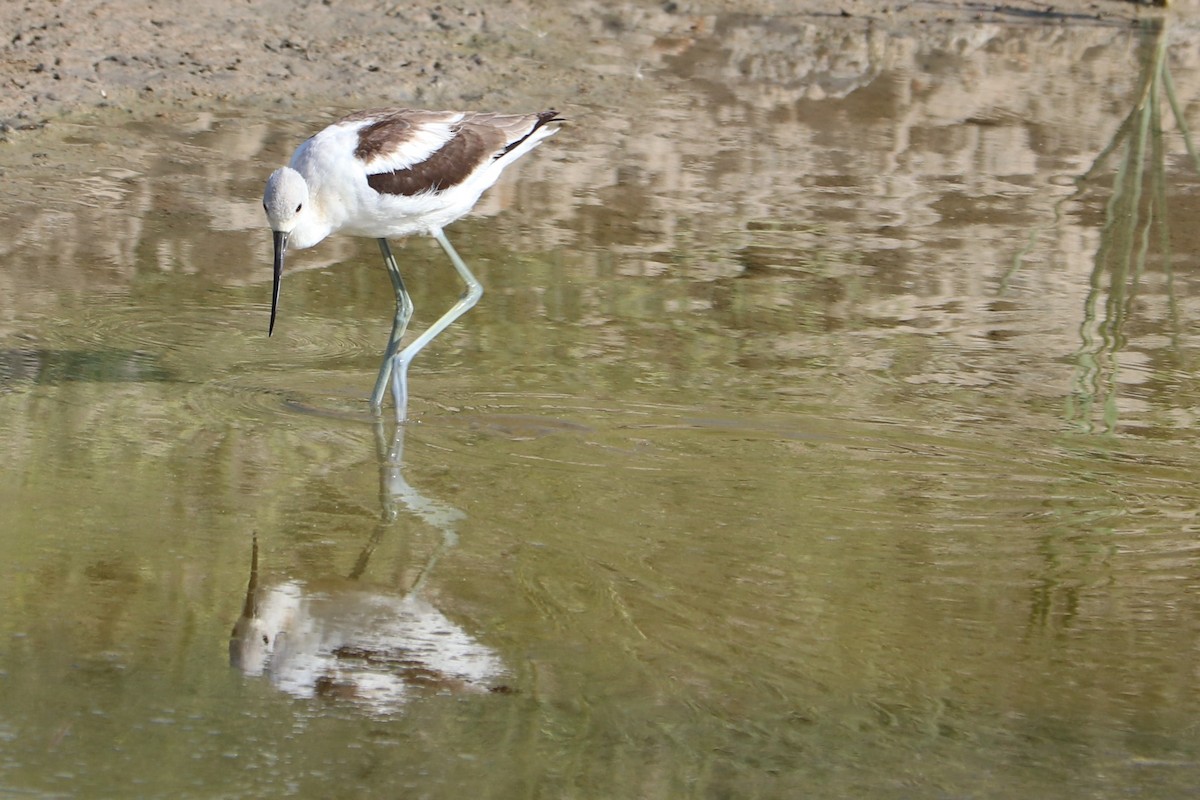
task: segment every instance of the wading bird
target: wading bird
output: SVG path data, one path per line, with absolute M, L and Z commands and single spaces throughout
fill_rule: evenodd
M 357 112 L 340 120 L 300 144 L 287 165 L 270 174 L 262 202 L 274 237 L 274 274 L 269 335 L 275 324 L 286 250 L 310 248 L 335 232 L 377 239 L 395 292 L 396 308 L 392 330 L 371 399 L 371 408 L 378 414 L 390 379 L 399 423 L 407 418 L 407 369 L 419 351 L 480 299 L 482 287 L 444 235 L 443 228 L 466 214 L 504 169 L 558 129 L 547 124 L 561 120 L 554 111 L 517 115 L 489 113 L 387 109 Z M 398 349 L 414 307 L 386 238 L 425 233 L 437 240 L 468 287 L 458 302 L 404 349 Z

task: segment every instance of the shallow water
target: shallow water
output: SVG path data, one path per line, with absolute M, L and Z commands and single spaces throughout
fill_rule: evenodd
M 392 309 L 375 243 L 336 238 L 294 258 L 275 335 L 266 338 L 270 245 L 257 209 L 262 179 L 325 111 L 291 110 L 280 120 L 217 112 L 119 124 L 76 123 L 60 150 L 32 155 L 2 219 L 0 306 L 0 792 L 49 796 L 908 797 L 1187 796 L 1200 781 L 1200 598 L 1193 427 L 1198 413 L 1196 169 L 1168 94 L 1187 102 L 1200 88 L 1197 31 L 1077 26 L 948 26 L 914 33 L 737 16 L 704 18 L 690 40 L 642 40 L 631 30 L 598 31 L 594 69 L 631 100 L 575 105 L 571 125 L 531 156 L 448 234 L 485 285 L 484 300 L 413 363 L 411 425 L 373 424 L 366 405 Z M 417 331 L 461 291 L 436 244 L 415 239 L 396 247 L 417 305 Z

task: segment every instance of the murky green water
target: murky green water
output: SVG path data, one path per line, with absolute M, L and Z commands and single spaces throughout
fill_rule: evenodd
M 184 114 L 112 127 L 77 124 L 65 144 L 13 169 L 0 261 L 0 792 L 49 796 L 440 797 L 1183 797 L 1200 785 L 1200 581 L 1194 424 L 1200 411 L 1198 177 L 1168 95 L 1192 123 L 1200 84 L 1197 31 L 1180 25 L 1169 35 L 1103 27 L 946 27 L 915 34 L 735 17 L 710 19 L 690 41 L 654 42 L 631 75 L 619 32 L 595 51 L 596 69 L 629 84 L 629 105 L 572 105 L 573 121 L 448 233 L 487 288 L 483 303 L 416 360 L 411 376 L 413 422 L 401 434 L 371 423 L 365 406 L 390 318 L 391 292 L 373 242 L 335 238 L 295 259 L 276 336 L 266 338 L 270 246 L 257 209 L 263 177 L 312 126 L 316 111 L 289 111 L 286 119 Z M 432 241 L 415 240 L 396 248 L 417 303 L 416 330 L 457 297 L 455 276 Z

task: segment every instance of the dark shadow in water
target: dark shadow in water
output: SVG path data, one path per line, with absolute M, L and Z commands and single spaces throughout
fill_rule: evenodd
M 475 639 L 425 599 L 423 589 L 438 560 L 458 542 L 457 525 L 466 517 L 461 511 L 412 487 L 403 475 L 404 425 L 399 426 L 389 443 L 381 423 L 375 429 L 380 475 L 381 517 L 346 580 L 332 580 L 317 588 L 296 578 L 265 586 L 260 581 L 258 537 L 253 539 L 247 592 L 241 616 L 232 628 L 229 662 L 248 676 L 267 675 L 276 687 L 300 699 L 321 696 L 345 699 L 374 715 L 396 713 L 413 694 L 425 691 L 503 691 L 495 682 L 507 672 L 498 654 Z M 366 572 L 375 549 L 405 510 L 443 534 L 439 545 L 420 568 L 410 590 L 400 595 L 365 589 L 359 581 Z
M 57 385 L 69 382 L 117 383 L 134 382 L 139 383 L 173 381 L 173 374 L 158 363 L 158 356 L 144 351 L 112 349 L 108 350 L 60 350 L 36 348 L 0 348 L 0 390 L 22 382 L 40 385 Z

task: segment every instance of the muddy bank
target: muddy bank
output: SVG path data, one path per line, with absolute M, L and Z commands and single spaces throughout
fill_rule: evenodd
M 93 0 L 64 4 L 50 0 L 31 0 L 0 6 L 0 29 L 8 32 L 0 46 L 0 133 L 37 127 L 56 116 L 112 107 L 139 116 L 167 107 L 201 107 L 224 104 L 357 106 L 387 104 L 505 108 L 605 104 L 614 75 L 590 58 L 596 50 L 621 49 L 631 77 L 657 53 L 686 47 L 731 12 L 735 4 L 694 2 L 592 2 L 568 4 L 532 1 L 504 3 L 379 2 L 375 0 L 313 0 L 301 3 L 273 0 L 254 4 L 229 0 L 199 6 L 177 2 L 150 6 L 128 0 Z M 793 0 L 760 0 L 736 5 L 737 13 L 809 18 L 828 26 L 934 26 L 967 21 L 1046 25 L 1128 25 L 1166 13 L 1148 6 L 1110 0 L 1017 0 L 1000 4 L 969 2 L 881 2 L 877 0 L 814 0 L 797 14 Z

